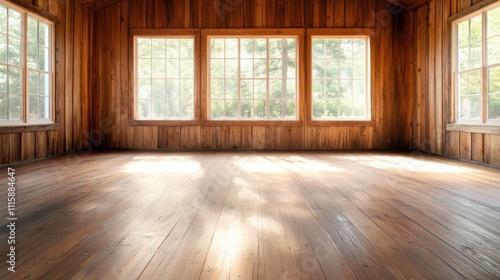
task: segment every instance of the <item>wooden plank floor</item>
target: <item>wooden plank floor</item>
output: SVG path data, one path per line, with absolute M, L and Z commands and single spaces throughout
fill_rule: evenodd
M 370 152 L 125 152 L 109 151 L 82 156 L 73 155 L 16 166 L 17 192 L 17 260 L 16 273 L 8 273 L 6 261 L 7 169 L 0 169 L 0 226 L 0 279 L 500 279 L 500 170 L 438 157 L 413 154 Z

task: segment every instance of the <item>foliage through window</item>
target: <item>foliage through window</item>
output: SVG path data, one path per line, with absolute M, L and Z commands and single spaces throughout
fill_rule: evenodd
M 454 78 L 457 109 L 457 122 L 485 123 L 490 122 L 500 121 L 500 8 L 497 3 L 493 8 L 488 7 L 482 10 L 478 13 L 456 22 L 454 28 L 455 32 L 454 51 L 455 49 Z
M 194 38 L 178 37 L 135 37 L 136 61 L 136 104 L 137 108 L 136 119 L 143 120 L 194 119 Z
M 311 37 L 312 53 L 312 118 L 320 120 L 370 120 L 369 76 L 368 72 L 369 66 L 368 37 L 316 37 Z
M 52 41 L 53 31 L 53 24 L 46 21 L 30 13 L 4 2 L 0 0 L 0 123 L 7 125 L 14 124 L 27 124 L 45 123 L 51 121 L 52 59 L 53 45 Z
M 252 119 L 297 119 L 298 112 L 297 93 L 297 37 L 209 37 L 209 110 L 211 119 L 247 120 Z

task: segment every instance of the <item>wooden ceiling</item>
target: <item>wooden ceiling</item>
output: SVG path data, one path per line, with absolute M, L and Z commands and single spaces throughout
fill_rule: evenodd
M 395 4 L 404 8 L 408 10 L 413 10 L 420 7 L 431 0 L 385 0 L 388 2 Z M 94 10 L 98 10 L 116 3 L 124 0 L 79 0 L 81 3 L 89 7 Z M 134 0 L 137 1 L 139 0 Z

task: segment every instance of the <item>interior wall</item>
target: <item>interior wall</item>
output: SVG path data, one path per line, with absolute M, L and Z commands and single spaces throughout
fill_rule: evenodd
M 409 149 L 413 142 L 408 132 L 412 129 L 402 107 L 406 101 L 396 89 L 399 78 L 395 68 L 396 58 L 393 40 L 394 25 L 401 11 L 383 0 L 318 0 L 314 1 L 300 0 L 293 1 L 279 0 L 125 0 L 95 12 L 93 22 L 94 33 L 92 50 L 91 89 L 92 94 L 91 115 L 91 134 L 98 147 L 112 148 L 159 149 L 267 149 L 271 150 L 286 149 Z M 277 28 L 375 27 L 376 33 L 374 37 L 375 54 L 372 73 L 375 117 L 375 126 L 338 125 L 313 127 L 306 124 L 300 127 L 268 126 L 243 127 L 239 126 L 128 126 L 129 96 L 133 84 L 128 75 L 130 69 L 128 34 L 130 28 Z
M 45 158 L 49 156 L 62 154 L 72 151 L 79 151 L 88 149 L 90 143 L 87 138 L 89 129 L 89 109 L 88 102 L 89 94 L 88 71 L 91 34 L 89 20 L 92 16 L 92 12 L 77 1 L 63 0 L 16 0 L 12 3 L 23 4 L 27 7 L 49 15 L 57 20 L 55 30 L 55 45 L 56 49 L 55 58 L 56 63 L 55 76 L 55 109 L 56 115 L 55 119 L 59 126 L 57 130 L 45 130 L 39 127 L 25 127 L 16 131 L 0 130 L 0 165 Z
M 451 113 L 451 107 L 450 98 L 452 94 L 450 89 L 451 85 L 451 68 L 450 64 L 451 54 L 448 44 L 451 35 L 447 22 L 448 18 L 474 5 L 482 2 L 482 0 L 433 0 L 412 13 L 413 23 L 407 23 L 407 28 L 413 28 L 414 52 L 413 58 L 414 62 L 414 80 L 405 80 L 414 81 L 414 85 L 406 85 L 413 93 L 413 121 L 412 125 L 413 141 L 413 148 L 427 152 L 496 165 L 500 165 L 500 135 L 451 131 L 446 131 L 446 124 L 450 123 Z M 408 40 L 408 33 L 401 36 L 402 40 Z M 398 91 L 405 89 L 399 86 Z

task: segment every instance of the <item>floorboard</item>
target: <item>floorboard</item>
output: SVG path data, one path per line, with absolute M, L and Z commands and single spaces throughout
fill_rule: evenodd
M 0 279 L 500 279 L 500 169 L 416 153 L 372 152 L 177 152 L 101 151 L 89 154 L 63 156 L 13 167 L 16 171 L 16 273 L 7 271 L 6 257 L 0 257 Z M 7 167 L 0 169 L 0 204 L 1 216 L 0 240 L 7 240 Z M 2 241 L 0 256 L 7 256 L 7 245 Z

